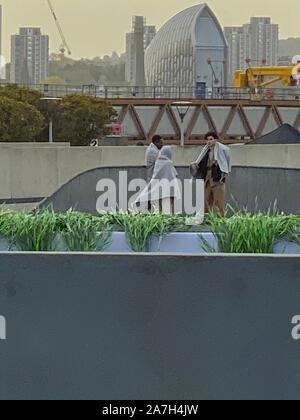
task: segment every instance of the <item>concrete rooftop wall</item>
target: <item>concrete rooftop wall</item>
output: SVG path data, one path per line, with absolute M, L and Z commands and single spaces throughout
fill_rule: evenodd
M 0 399 L 69 399 L 118 400 L 251 399 L 299 399 L 300 378 L 299 361 L 300 342 L 292 339 L 292 318 L 299 314 L 300 272 L 300 258 L 292 256 L 235 256 L 215 255 L 211 256 L 165 255 L 33 254 L 0 254 L 0 314 L 6 322 L 6 341 L 0 340 Z
M 262 211 L 266 212 L 275 205 L 278 211 L 296 214 L 300 214 L 300 196 L 298 192 L 300 181 L 300 170 L 291 169 L 240 167 L 234 167 L 227 183 L 226 192 L 226 200 L 234 209 L 239 210 L 246 208 L 250 211 Z M 85 172 L 74 178 L 41 203 L 41 207 L 52 207 L 57 212 L 65 212 L 71 208 L 96 215 L 98 211 L 106 211 L 98 202 L 102 192 L 97 187 L 99 181 L 106 179 L 112 180 L 116 186 L 116 196 L 112 205 L 125 210 L 124 203 L 120 201 L 119 196 L 120 190 L 124 191 L 133 179 L 147 179 L 147 172 L 145 167 L 116 167 L 112 168 L 99 168 Z M 183 183 L 183 196 L 186 187 L 183 182 L 191 179 L 189 168 L 177 166 L 179 177 Z M 132 191 L 127 193 L 129 199 L 136 193 Z M 193 195 L 193 202 L 196 202 L 195 189 Z
M 69 180 L 81 173 L 88 170 L 101 167 L 144 166 L 145 147 L 101 147 L 97 148 L 81 147 L 76 148 L 66 147 L 51 147 L 33 145 L 34 147 L 0 144 L 0 200 L 15 199 L 37 199 L 49 196 Z M 286 146 L 241 146 L 234 145 L 232 149 L 233 165 L 245 167 L 266 167 L 277 168 L 300 169 L 300 146 L 296 145 Z M 174 146 L 174 161 L 177 166 L 187 166 L 196 159 L 202 148 L 190 147 L 183 149 Z

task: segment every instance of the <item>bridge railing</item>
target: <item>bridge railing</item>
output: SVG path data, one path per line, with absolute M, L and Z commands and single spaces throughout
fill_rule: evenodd
M 73 85 L 51 84 L 38 84 L 36 85 L 22 85 L 39 91 L 42 96 L 57 97 L 61 97 L 72 94 L 82 94 L 105 99 L 132 99 L 136 98 L 147 99 L 199 99 L 244 100 L 266 99 L 273 100 L 300 100 L 300 89 L 296 88 L 283 88 L 252 90 L 254 89 L 240 89 L 232 87 L 223 87 L 205 88 L 200 91 L 193 87 L 163 86 L 165 87 L 153 86 L 111 86 L 89 85 Z M 8 84 L 2 84 L 0 86 L 4 87 Z

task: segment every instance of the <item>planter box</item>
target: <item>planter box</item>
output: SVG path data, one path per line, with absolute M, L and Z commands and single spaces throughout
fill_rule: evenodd
M 153 236 L 150 240 L 148 249 L 144 250 L 147 252 L 175 253 L 198 254 L 204 254 L 205 252 L 201 246 L 199 238 L 199 233 L 184 233 L 171 233 L 161 238 L 157 236 Z M 106 252 L 129 253 L 133 252 L 126 239 L 126 234 L 123 232 L 113 232 L 111 245 L 106 250 Z M 210 245 L 216 249 L 217 249 L 217 243 L 212 233 L 207 232 L 201 234 Z
M 144 251 L 149 252 L 174 253 L 201 254 L 205 253 L 201 246 L 199 238 L 199 233 L 171 233 L 163 237 L 153 236 L 150 240 L 148 248 Z M 113 232 L 111 245 L 106 250 L 106 252 L 129 253 L 133 252 L 126 239 L 126 234 L 123 232 Z M 201 234 L 214 248 L 218 246 L 214 237 L 210 232 Z
M 174 253 L 197 254 L 204 254 L 206 253 L 202 246 L 199 237 L 201 237 L 217 252 L 219 251 L 216 239 L 211 232 L 196 233 L 190 232 L 182 232 L 178 233 L 171 233 L 162 238 L 157 237 L 155 236 L 150 239 L 148 252 Z M 125 232 L 114 232 L 112 236 L 112 244 L 106 250 L 106 252 L 131 253 L 132 251 L 130 246 L 127 242 Z M 274 254 L 300 254 L 300 246 L 294 243 L 286 242 L 278 242 L 274 249 Z
M 17 245 L 19 244 L 11 244 L 8 239 L 1 237 L 0 238 L 0 252 L 7 252 L 11 251 L 12 252 L 18 252 L 22 251 L 20 246 Z M 60 234 L 57 234 L 54 239 L 53 242 L 53 250 L 56 252 L 68 252 L 68 249 L 66 244 Z
M 162 238 L 154 236 L 150 239 L 148 247 L 144 252 L 163 253 L 167 253 L 194 254 L 198 255 L 206 253 L 201 244 L 200 237 L 201 237 L 217 252 L 219 251 L 217 242 L 214 236 L 211 232 L 179 232 L 170 233 Z M 131 248 L 126 239 L 126 234 L 123 232 L 112 232 L 112 241 L 110 245 L 105 251 L 111 253 L 133 253 Z M 274 249 L 274 254 L 289 254 L 300 255 L 300 245 L 293 243 L 281 241 L 277 243 Z M 68 252 L 68 248 L 62 237 L 58 234 L 54 239 L 53 244 L 55 252 Z M 4 238 L 0 238 L 0 252 L 16 251 L 20 251 L 20 247 L 16 245 L 11 245 L 8 240 Z
M 155 237 L 151 238 L 150 243 L 150 251 L 153 252 L 174 253 L 199 254 L 204 254 L 206 253 L 201 244 L 200 240 L 200 236 L 214 249 L 218 252 L 218 245 L 216 240 L 213 234 L 209 232 L 201 233 L 186 233 L 171 233 L 167 235 L 163 238 Z
M 6 252 L 10 251 L 13 252 L 21 250 L 15 245 L 11 245 L 9 241 L 6 238 L 0 237 L 0 252 Z
M 274 252 L 276 254 L 292 254 L 296 255 L 300 254 L 300 245 L 293 243 L 282 241 L 280 242 L 279 242 L 275 245 Z
M 133 252 L 131 248 L 126 239 L 126 236 L 124 232 L 113 232 L 112 235 L 112 242 L 110 246 L 106 249 L 106 252 L 123 253 L 131 253 Z

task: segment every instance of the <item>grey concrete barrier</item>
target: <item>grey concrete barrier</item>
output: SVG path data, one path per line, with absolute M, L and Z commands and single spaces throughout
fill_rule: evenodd
M 294 169 L 266 168 L 254 167 L 234 167 L 229 179 L 227 187 L 227 202 L 236 210 L 240 210 L 246 208 L 250 211 L 267 211 L 275 205 L 277 210 L 289 213 L 300 214 L 300 195 L 298 192 L 300 181 L 300 169 Z M 124 173 L 128 178 L 128 182 L 137 178 L 147 180 L 147 172 L 145 167 L 116 167 L 114 168 L 100 168 L 91 170 L 80 174 L 64 185 L 55 193 L 41 203 L 40 207 L 44 208 L 50 206 L 52 206 L 56 212 L 63 212 L 73 208 L 79 211 L 97 214 L 96 207 L 97 200 L 102 193 L 96 192 L 96 186 L 99 180 L 104 179 L 109 179 L 113 181 L 117 187 L 117 203 L 119 208 L 119 193 L 120 179 L 124 181 Z M 189 169 L 185 167 L 178 167 L 179 176 L 181 180 L 190 179 Z M 128 193 L 129 199 L 134 193 Z
M 300 350 L 299 327 L 296 315 L 300 315 L 300 256 L 205 256 L 141 254 L 137 255 L 91 254 L 0 254 L 0 399 L 120 399 L 299 399 L 300 380 L 299 359 Z
M 88 170 L 98 168 L 144 166 L 146 147 L 69 147 L 54 143 L 54 147 L 37 143 L 32 146 L 18 144 L 10 145 L 0 143 L 0 199 L 7 200 L 46 197 L 50 196 L 74 177 Z M 269 145 L 261 146 L 251 145 L 247 146 L 241 145 L 235 145 L 230 147 L 232 152 L 232 162 L 234 167 L 252 168 L 256 167 L 295 170 L 300 169 L 300 145 Z M 187 167 L 199 156 L 202 146 L 185 148 L 174 146 L 173 151 L 173 157 L 176 167 Z M 298 187 L 299 182 L 295 181 L 292 185 Z M 276 176 L 272 185 L 276 185 L 277 180 Z M 15 207 L 11 203 L 8 208 Z M 26 206 L 18 205 L 19 209 Z
M 18 148 L 16 149 L 25 148 L 31 148 L 35 149 L 46 148 L 64 148 L 69 147 L 71 146 L 69 142 L 55 142 L 51 143 L 47 142 L 18 142 L 3 142 L 1 141 L 0 147 L 1 149 L 6 148 Z

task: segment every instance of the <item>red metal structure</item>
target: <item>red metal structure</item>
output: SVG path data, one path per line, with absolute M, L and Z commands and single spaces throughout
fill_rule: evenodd
M 236 143 L 246 142 L 260 137 L 285 123 L 289 123 L 296 128 L 300 129 L 300 101 L 294 100 L 289 101 L 271 100 L 254 101 L 250 100 L 224 100 L 212 99 L 201 100 L 191 99 L 191 108 L 186 120 L 184 137 L 186 145 L 193 145 L 201 143 L 207 130 L 214 130 L 225 143 Z M 140 98 L 130 99 L 120 99 L 110 99 L 111 104 L 119 111 L 118 123 L 122 124 L 123 134 L 127 134 L 131 140 L 142 140 L 148 143 L 157 132 L 173 143 L 178 144 L 180 137 L 180 123 L 175 109 L 173 105 L 176 100 L 170 99 L 144 99 Z M 169 134 L 163 126 L 163 122 L 169 126 Z M 131 127 L 131 132 L 126 132 L 126 125 Z M 149 115 L 147 119 L 147 109 Z

